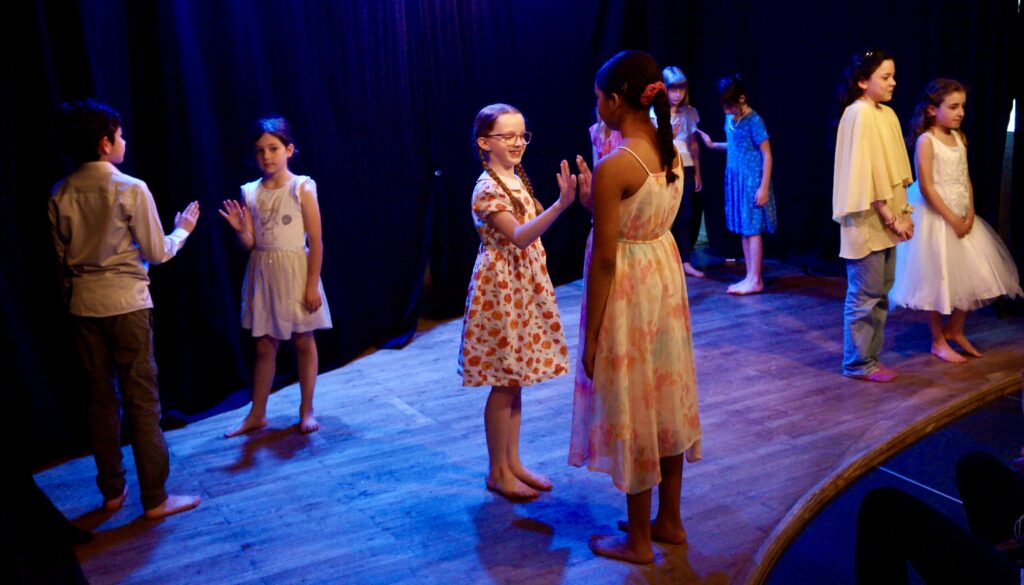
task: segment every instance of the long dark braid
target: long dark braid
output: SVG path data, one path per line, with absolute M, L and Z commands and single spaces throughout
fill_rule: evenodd
M 521 163 L 516 165 L 515 170 L 518 176 L 522 182 L 534 205 L 535 210 L 538 215 L 543 211 L 543 207 L 536 198 L 532 184 L 529 179 L 522 164 Z
M 652 104 L 658 124 L 657 133 L 660 157 L 663 165 L 667 171 L 667 183 L 675 182 L 676 176 L 671 167 L 676 155 L 673 139 L 674 135 L 671 122 L 671 108 L 666 91 L 660 91 L 655 94 Z
M 653 83 L 662 82 L 662 73 L 656 61 L 647 53 L 637 50 L 627 50 L 617 54 L 604 64 L 598 72 L 595 80 L 596 84 L 607 97 L 617 93 L 627 105 L 635 109 L 646 110 L 648 106 L 642 103 L 641 97 L 649 85 Z M 666 91 L 659 91 L 654 94 L 652 102 L 658 122 L 658 149 L 661 168 L 666 171 L 667 183 L 673 183 L 678 177 L 671 168 L 676 156 L 672 140 L 672 134 L 668 99 Z

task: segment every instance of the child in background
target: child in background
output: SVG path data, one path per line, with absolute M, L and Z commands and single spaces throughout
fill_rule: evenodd
M 700 278 L 705 274 L 691 264 L 691 254 L 699 234 L 703 209 L 702 198 L 699 194 L 702 188 L 700 164 L 700 153 L 696 131 L 700 118 L 696 109 L 689 105 L 688 81 L 682 70 L 674 66 L 663 68 L 662 76 L 667 89 L 674 144 L 679 152 L 683 165 L 683 193 L 680 209 L 673 223 L 672 229 L 683 263 L 684 274 Z
M 320 215 L 315 182 L 308 176 L 294 175 L 288 168 L 289 161 L 296 151 L 290 127 L 284 118 L 268 118 L 257 121 L 254 136 L 255 159 L 262 173 L 262 178 L 242 186 L 242 202 L 226 200 L 220 213 L 236 232 L 240 245 L 251 252 L 243 285 L 242 302 L 242 328 L 250 329 L 256 340 L 256 358 L 253 377 L 252 406 L 246 418 L 236 427 L 225 433 L 225 437 L 232 437 L 267 426 L 266 407 L 275 373 L 277 351 L 281 340 L 295 339 L 300 388 L 299 429 L 300 433 L 312 433 L 320 428 L 313 411 L 313 397 L 318 367 L 318 356 L 313 331 L 331 327 L 331 318 L 320 278 L 323 255 Z
M 906 199 L 906 188 L 911 182 L 911 170 L 898 119 L 892 109 L 883 104 L 892 99 L 895 84 L 895 65 L 892 56 L 882 50 L 871 50 L 856 54 L 846 71 L 841 102 L 844 108 L 838 130 L 835 155 L 833 193 L 833 219 L 840 224 L 840 256 L 846 260 L 848 286 L 844 307 L 844 324 L 843 375 L 857 379 L 882 383 L 890 382 L 898 376 L 896 371 L 879 363 L 878 357 L 883 347 L 884 329 L 889 304 L 888 293 L 893 284 L 897 243 L 913 237 L 914 225 Z
M 595 123 L 589 128 L 589 132 L 592 146 L 592 163 L 595 164 L 602 158 L 606 156 L 618 146 L 621 142 L 622 138 L 619 132 L 610 129 L 597 114 Z
M 563 160 L 557 179 L 560 193 L 557 201 L 545 210 L 538 201 L 520 162 L 533 135 L 526 130 L 524 117 L 515 107 L 499 103 L 483 107 L 474 120 L 473 137 L 483 168 L 473 192 L 471 204 L 474 223 L 481 241 L 467 295 L 458 367 L 464 386 L 491 386 L 484 415 L 489 462 L 486 488 L 512 500 L 527 500 L 553 488 L 549 479 L 526 468 L 518 455 L 522 404 L 521 389 L 568 372 L 567 347 L 552 284 L 546 267 L 546 253 L 539 239 L 559 215 L 571 205 L 576 195 L 577 178 L 569 173 L 568 163 Z M 583 159 L 577 155 L 577 164 L 586 169 Z
M 981 353 L 967 340 L 963 330 L 967 312 L 988 304 L 1001 296 L 1022 296 L 1016 266 L 1008 251 L 992 228 L 981 218 L 975 216 L 973 190 L 968 171 L 967 141 L 960 129 L 965 110 L 967 89 L 960 83 L 949 79 L 936 79 L 927 86 L 915 111 L 908 142 L 914 143 L 917 180 L 908 191 L 908 201 L 914 208 L 915 238 L 897 245 L 895 283 L 890 293 L 892 304 L 930 312 L 931 353 L 946 362 L 963 363 L 967 359 L 948 344 L 951 340 L 969 355 L 981 358 Z M 951 315 L 946 325 L 942 325 L 942 315 Z
M 721 104 L 726 115 L 725 124 L 726 142 L 713 142 L 706 133 L 698 130 L 707 147 L 727 151 L 725 178 L 725 203 L 726 225 L 729 230 L 742 236 L 742 244 L 747 273 L 743 280 L 728 287 L 727 293 L 739 295 L 757 294 L 763 290 L 762 271 L 763 245 L 761 233 L 774 233 L 777 224 L 775 203 L 771 182 L 773 162 L 768 133 L 763 120 L 749 105 L 741 75 L 735 74 L 721 79 L 718 84 Z

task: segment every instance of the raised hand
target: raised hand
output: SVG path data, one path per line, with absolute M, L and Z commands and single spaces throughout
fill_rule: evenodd
M 190 233 L 192 232 L 195 227 L 200 214 L 199 204 L 198 201 L 193 201 L 187 205 L 183 211 L 176 214 L 174 222 L 175 229 L 181 228 Z
M 559 198 L 558 203 L 562 209 L 567 209 L 573 202 L 576 196 L 577 184 L 577 177 L 570 173 L 567 160 L 562 160 L 560 166 L 560 172 L 555 176 L 559 187 Z
M 579 172 L 578 176 L 579 196 L 580 201 L 586 208 L 591 209 L 592 179 L 592 173 L 582 156 L 577 155 L 576 162 Z
M 245 207 L 235 200 L 230 199 L 223 201 L 223 208 L 217 212 L 228 222 L 235 231 L 241 233 L 247 230 L 248 226 L 251 222 L 251 217 L 247 212 Z

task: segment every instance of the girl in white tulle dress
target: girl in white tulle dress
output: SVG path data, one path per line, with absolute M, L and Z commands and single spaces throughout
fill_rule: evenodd
M 892 304 L 913 309 L 929 311 L 932 340 L 931 353 L 947 362 L 962 363 L 967 359 L 950 346 L 951 340 L 964 352 L 977 358 L 982 355 L 965 337 L 963 327 L 967 312 L 983 306 L 1002 296 L 1024 296 L 1013 259 L 999 237 L 983 219 L 975 216 L 972 187 L 968 171 L 966 142 L 960 129 L 966 98 L 966 87 L 954 80 L 936 79 L 927 86 L 917 107 L 912 126 L 915 143 L 915 162 L 917 179 L 908 192 L 908 200 L 914 207 L 913 220 L 916 227 L 913 238 L 898 245 L 895 282 L 889 296 Z M 942 315 L 951 315 L 946 324 L 942 324 Z

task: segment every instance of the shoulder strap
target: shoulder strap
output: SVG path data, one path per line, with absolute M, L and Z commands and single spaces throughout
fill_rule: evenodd
M 652 174 L 648 168 L 645 164 L 635 152 L 628 148 L 623 146 L 620 146 L 615 149 L 618 150 L 622 150 L 628 153 L 634 157 L 644 169 L 648 175 Z

